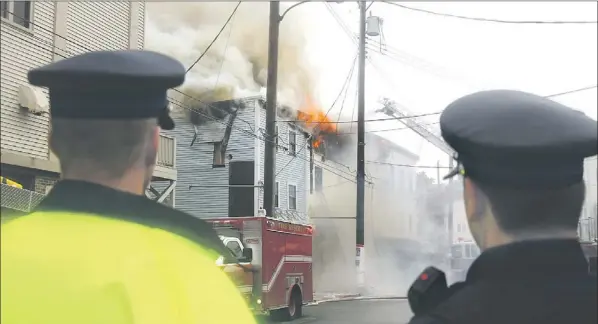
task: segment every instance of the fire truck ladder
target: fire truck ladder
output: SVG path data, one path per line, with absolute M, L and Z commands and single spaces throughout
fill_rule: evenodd
M 439 136 L 433 133 L 431 129 L 425 125 L 421 124 L 412 118 L 410 118 L 410 114 L 404 112 L 408 110 L 402 106 L 402 111 L 397 107 L 398 105 L 394 100 L 383 100 L 384 107 L 378 110 L 378 111 L 395 118 L 409 128 L 426 140 L 450 156 L 453 157 L 455 153 L 453 149 Z

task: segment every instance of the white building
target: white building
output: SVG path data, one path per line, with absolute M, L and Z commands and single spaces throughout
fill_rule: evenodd
M 1 74 L 0 91 L 1 102 L 0 109 L 1 114 L 0 123 L 2 175 L 19 183 L 26 189 L 44 194 L 49 190 L 58 177 L 59 165 L 55 158 L 49 151 L 47 143 L 49 118 L 48 109 L 47 90 L 29 86 L 27 80 L 27 72 L 31 69 L 77 54 L 92 50 L 142 49 L 144 45 L 145 2 L 33 1 L 0 1 L 1 28 L 0 35 L 0 70 Z M 156 174 L 160 179 L 173 180 L 177 177 L 172 165 L 168 165 L 168 160 L 172 160 L 173 153 L 162 150 Z
M 580 219 L 579 234 L 580 240 L 583 242 L 596 242 L 597 236 L 597 225 L 596 221 L 598 214 L 598 196 L 597 186 L 598 176 L 597 171 L 598 167 L 597 162 L 597 156 L 586 159 L 584 166 L 584 180 L 586 187 L 586 195 L 582 212 Z
M 347 292 L 358 289 L 355 285 L 355 262 L 362 273 L 359 279 L 366 289 L 372 289 L 379 293 L 385 293 L 382 288 L 401 289 L 401 284 L 393 285 L 402 267 L 406 267 L 410 260 L 398 260 L 403 250 L 412 249 L 418 240 L 419 232 L 418 219 L 416 211 L 416 169 L 409 167 L 416 164 L 418 156 L 383 138 L 372 134 L 366 134 L 366 177 L 365 194 L 364 245 L 363 249 L 359 248 L 360 258 L 356 261 L 356 208 L 355 155 L 356 147 L 355 138 L 345 139 L 342 148 L 336 148 L 336 154 L 329 154 L 333 149 L 327 150 L 326 155 L 314 154 L 313 191 L 309 198 L 309 216 L 315 226 L 314 249 L 314 279 L 316 292 Z M 342 163 L 334 162 L 341 159 Z

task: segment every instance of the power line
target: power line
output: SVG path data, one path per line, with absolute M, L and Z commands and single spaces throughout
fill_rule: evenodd
M 371 164 L 384 165 L 400 167 L 416 168 L 433 169 L 450 169 L 450 167 L 446 166 L 428 166 L 404 164 L 391 163 L 387 162 L 375 161 L 366 161 L 366 163 Z
M 442 113 L 441 110 L 440 112 L 436 112 L 405 116 L 397 117 L 391 117 L 365 120 L 365 122 L 376 122 L 396 120 L 425 117 L 430 116 L 438 115 Z M 284 120 L 279 122 L 304 122 L 308 124 L 331 124 L 356 123 L 356 120 L 346 121 L 337 121 L 339 122 L 332 121 L 328 121 L 308 122 L 301 120 Z
M 545 97 L 548 98 L 553 98 L 562 96 L 566 95 L 580 92 L 598 88 L 598 85 L 592 85 L 594 86 L 589 86 L 572 90 L 567 91 L 554 94 Z
M 241 1 L 239 1 L 228 18 L 215 37 L 207 47 L 204 51 L 196 60 L 186 71 L 187 74 L 203 57 L 204 57 L 211 47 L 214 44 L 221 34 L 231 20 L 235 14 L 241 3 Z
M 477 17 L 466 16 L 454 14 L 438 12 L 425 9 L 412 7 L 404 5 L 399 3 L 388 1 L 379 1 L 381 2 L 398 7 L 408 10 L 438 16 L 447 17 L 465 20 L 506 24 L 557 24 L 561 25 L 568 24 L 597 24 L 598 21 L 548 21 L 526 20 L 507 20 Z
M 344 89 L 347 88 L 348 90 L 348 84 L 349 84 L 353 74 L 357 59 L 359 53 L 357 53 L 352 63 L 351 67 L 347 76 L 344 81 L 339 93 L 326 113 L 324 117 L 327 117 L 329 113 L 333 108 L 336 103 L 342 94 Z M 297 155 L 307 148 L 311 140 L 311 136 L 306 140 L 306 144 L 297 152 L 293 158 L 289 159 L 289 161 L 275 174 L 274 178 L 276 178 L 294 159 Z M 342 105 L 341 107 L 341 113 L 342 111 Z M 318 127 L 319 125 L 315 126 Z M 344 99 L 343 102 L 344 105 Z M 340 114 L 339 117 L 340 119 Z M 277 136 L 278 138 L 278 133 Z
M 261 138 L 253 133 L 241 128 L 235 127 L 231 124 L 222 121 L 186 106 L 172 98 L 168 98 L 170 102 L 182 108 L 198 114 L 206 118 L 241 131 L 246 134 L 263 141 L 268 141 L 267 139 Z M 75 54 L 58 47 L 48 42 L 43 41 L 36 37 L 31 37 L 50 46 L 52 49 L 45 48 L 31 41 L 32 40 L 16 36 L 16 34 L 10 33 L 22 41 L 44 50 L 49 50 L 50 52 L 63 58 L 67 58 L 67 57 L 55 51 L 55 49 L 74 55 Z M 30 24 L 53 34 L 58 37 L 63 39 L 76 45 L 87 51 L 91 52 L 92 50 L 65 37 L 53 31 L 38 25 L 33 22 L 29 21 Z M 213 107 L 208 104 L 200 100 L 177 89 L 171 89 L 189 98 L 205 104 L 209 107 Z M 325 167 L 324 169 L 346 180 L 353 181 Z M 348 173 L 339 169 L 335 168 L 335 170 L 345 174 L 353 176 L 353 174 Z M 28 20 L 18 16 L 11 12 L 6 12 L 12 15 L 28 21 Z M 308 159 L 302 158 L 305 161 L 310 162 Z M 345 167 L 350 170 L 349 166 L 343 165 Z M 246 122 L 250 125 L 246 120 Z M 274 142 L 270 140 L 270 142 Z
M 233 29 L 234 24 L 234 20 L 231 20 L 229 31 L 224 50 L 222 56 L 221 64 L 220 65 L 216 79 L 213 89 L 213 91 L 215 90 L 218 84 L 226 58 L 226 56 L 229 44 Z

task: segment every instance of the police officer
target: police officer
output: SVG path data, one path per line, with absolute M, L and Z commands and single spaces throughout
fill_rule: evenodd
M 457 153 L 458 168 L 446 177 L 463 174 L 464 199 L 469 226 L 474 238 L 482 252 L 469 269 L 465 281 L 447 288 L 443 274 L 430 268 L 416 280 L 410 290 L 410 302 L 415 315 L 410 324 L 468 323 L 485 324 L 570 324 L 597 324 L 597 278 L 588 274 L 588 265 L 577 238 L 577 227 L 584 199 L 583 159 L 597 154 L 597 122 L 577 111 L 551 100 L 531 94 L 517 91 L 496 90 L 480 92 L 463 97 L 450 104 L 441 115 L 440 124 L 443 138 Z
M 31 84 L 48 88 L 51 108 L 50 147 L 60 161 L 62 177 L 34 212 L 3 225 L 1 231 L 1 323 L 6 324 L 79 324 L 83 323 L 140 324 L 254 323 L 254 318 L 233 283 L 215 264 L 218 255 L 227 252 L 212 228 L 200 219 L 147 199 L 144 194 L 153 172 L 157 154 L 160 128 L 171 129 L 175 126 L 167 111 L 167 89 L 182 85 L 186 71 L 180 62 L 156 52 L 127 50 L 91 52 L 31 70 L 28 75 Z

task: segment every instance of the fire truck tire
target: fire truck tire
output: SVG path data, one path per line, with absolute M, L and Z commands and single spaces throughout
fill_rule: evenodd
M 286 313 L 287 320 L 293 320 L 302 317 L 302 308 L 303 304 L 301 291 L 296 285 L 292 290 L 289 302 L 289 306 Z

